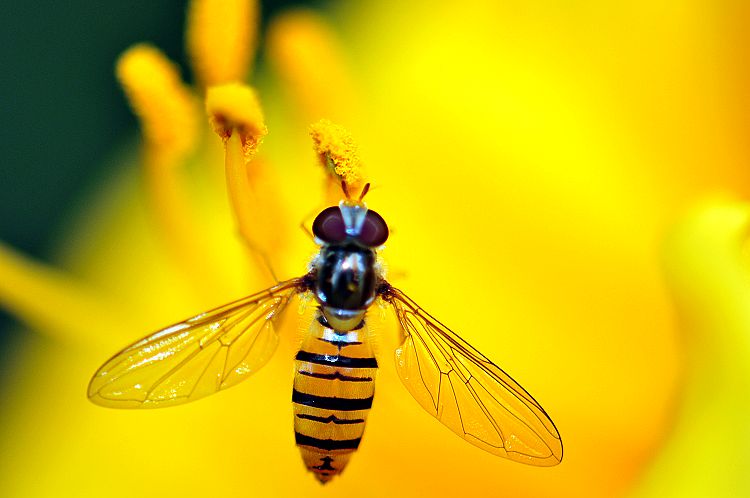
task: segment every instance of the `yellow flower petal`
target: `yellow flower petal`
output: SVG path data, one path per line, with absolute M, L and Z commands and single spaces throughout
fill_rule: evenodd
M 187 38 L 187 47 L 197 79 L 206 87 L 213 85 L 244 80 L 248 74 L 255 52 L 259 11 L 258 1 L 249 0 L 193 0 L 190 4 L 188 15 Z
M 436 2 L 367 2 L 338 13 L 367 98 L 362 108 L 322 105 L 329 90 L 309 94 L 318 110 L 300 121 L 290 112 L 300 104 L 277 96 L 278 81 L 264 81 L 265 106 L 275 134 L 261 153 L 282 168 L 287 204 L 300 211 L 312 209 L 315 185 L 300 179 L 308 146 L 300 130 L 323 115 L 355 125 L 381 189 L 367 200 L 395 227 L 387 255 L 392 268 L 409 272 L 392 278 L 437 316 L 513 374 L 551 411 L 567 444 L 565 464 L 553 469 L 536 469 L 502 462 L 465 444 L 421 411 L 398 384 L 392 368 L 381 369 L 374 417 L 350 473 L 336 485 L 341 493 L 391 493 L 395 496 L 493 496 L 500 489 L 509 496 L 621 496 L 631 487 L 663 440 L 676 370 L 673 316 L 653 250 L 665 224 L 689 199 L 708 188 L 749 185 L 742 129 L 736 107 L 715 104 L 738 99 L 743 80 L 728 41 L 745 38 L 739 10 L 688 3 L 670 11 L 647 2 L 623 3 L 615 13 L 595 1 L 552 11 L 544 2 L 520 9 L 496 1 L 454 4 Z M 248 384 L 194 406 L 150 414 L 116 413 L 87 405 L 81 394 L 81 380 L 100 358 L 31 344 L 14 395 L 5 398 L 8 441 L 0 495 L 132 495 L 134 488 L 152 496 L 244 495 L 250 480 L 256 496 L 315 494 L 313 480 L 301 468 L 287 417 L 275 417 L 288 406 L 290 347 Z M 134 266 L 119 267 L 111 256 L 90 263 L 100 279 L 112 278 L 156 301 L 175 291 Z M 85 243 L 130 246 L 139 237 L 113 231 Z M 220 258 L 235 242 L 224 234 L 212 238 Z M 307 62 L 337 88 L 321 58 Z M 309 92 L 319 82 L 302 79 L 298 92 Z M 52 405 L 67 407 L 57 417 L 46 416 Z M 53 366 L 59 374 L 52 384 L 44 374 Z M 392 340 L 391 327 L 382 327 L 381 339 Z M 281 227 L 293 226 L 300 218 L 295 213 Z M 82 243 L 80 233 L 71 235 L 73 247 Z M 388 472 L 401 468 L 408 478 Z
M 668 278 L 681 318 L 686 359 L 684 386 L 677 419 L 668 440 L 635 496 L 643 498 L 671 496 L 687 497 L 726 496 L 750 496 L 750 479 L 744 466 L 750 446 L 750 428 L 747 423 L 747 414 L 750 409 L 750 269 L 747 251 L 747 238 L 750 225 L 750 204 L 730 201 L 712 201 L 698 207 L 679 225 L 668 242 L 665 253 Z
M 105 300 L 64 273 L 29 259 L 0 242 L 0 302 L 3 307 L 35 329 L 76 344 L 101 344 L 102 326 L 106 324 L 108 334 L 127 328 L 127 316 L 114 312 L 115 308 L 105 305 Z

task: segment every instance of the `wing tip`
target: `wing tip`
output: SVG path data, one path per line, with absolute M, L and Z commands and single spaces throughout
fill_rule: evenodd
M 103 397 L 97 392 L 88 392 L 87 395 L 89 401 L 95 405 L 107 408 L 119 408 L 118 403 L 114 402 Z
M 504 454 L 498 452 L 499 456 L 503 456 L 515 462 L 538 467 L 553 467 L 558 465 L 562 462 L 563 456 L 562 446 L 560 446 L 559 451 L 555 451 L 551 450 L 547 456 L 534 456 L 523 453 L 511 451 L 505 451 Z
M 562 441 L 558 431 L 555 428 L 555 432 L 551 433 L 552 439 L 540 439 L 550 452 L 547 456 L 529 457 L 531 461 L 526 463 L 537 466 L 544 467 L 551 467 L 559 465 L 563 459 L 564 451 Z
M 550 450 L 550 454 L 545 457 L 536 459 L 530 464 L 542 467 L 551 467 L 559 465 L 562 462 L 564 453 L 562 442 L 558 434 L 554 440 L 552 445 L 547 444 L 548 449 Z

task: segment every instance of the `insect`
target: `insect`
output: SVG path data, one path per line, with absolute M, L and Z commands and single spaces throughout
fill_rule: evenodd
M 274 326 L 295 295 L 306 294 L 316 301 L 315 317 L 295 359 L 295 377 L 292 395 L 295 437 L 306 467 L 324 484 L 342 471 L 360 443 L 373 398 L 377 361 L 367 337 L 367 312 L 377 300 L 393 309 L 400 327 L 401 341 L 395 353 L 397 371 L 403 383 L 422 407 L 465 440 L 493 454 L 530 465 L 551 466 L 561 462 L 563 450 L 559 431 L 537 401 L 506 373 L 386 280 L 375 253 L 388 239 L 389 229 L 383 218 L 363 203 L 368 184 L 356 201 L 348 195 L 337 206 L 327 207 L 315 219 L 311 228 L 320 248 L 306 274 L 158 331 L 117 353 L 96 372 L 90 383 L 87 396 L 96 404 L 117 408 L 156 408 L 189 402 L 238 384 L 264 365 L 272 355 L 279 340 Z

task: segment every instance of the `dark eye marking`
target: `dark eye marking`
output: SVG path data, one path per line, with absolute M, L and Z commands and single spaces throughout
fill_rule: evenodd
M 368 247 L 376 247 L 385 243 L 389 235 L 388 227 L 385 221 L 377 212 L 368 209 L 360 233 L 357 237 L 358 241 Z
M 318 238 L 327 243 L 335 243 L 343 241 L 347 237 L 345 224 L 339 207 L 334 206 L 324 209 L 315 219 L 312 226 L 313 234 Z

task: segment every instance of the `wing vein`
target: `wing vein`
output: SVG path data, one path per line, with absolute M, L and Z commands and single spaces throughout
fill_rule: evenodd
M 274 324 L 294 295 L 308 291 L 310 287 L 309 275 L 281 283 L 269 289 L 201 314 L 160 330 L 134 343 L 114 356 L 99 369 L 89 384 L 89 397 L 96 403 L 115 408 L 152 408 L 182 403 L 200 398 L 231 386 L 243 380 L 265 364 L 279 343 Z
M 412 394 L 425 409 L 465 440 L 492 453 L 524 463 L 543 466 L 555 465 L 561 461 L 563 452 L 559 434 L 550 418 L 535 399 L 505 372 L 400 291 L 385 283 L 380 290 L 380 297 L 393 306 L 402 334 L 402 342 L 397 351 L 397 370 L 401 379 Z M 444 383 L 445 375 L 450 390 Z

